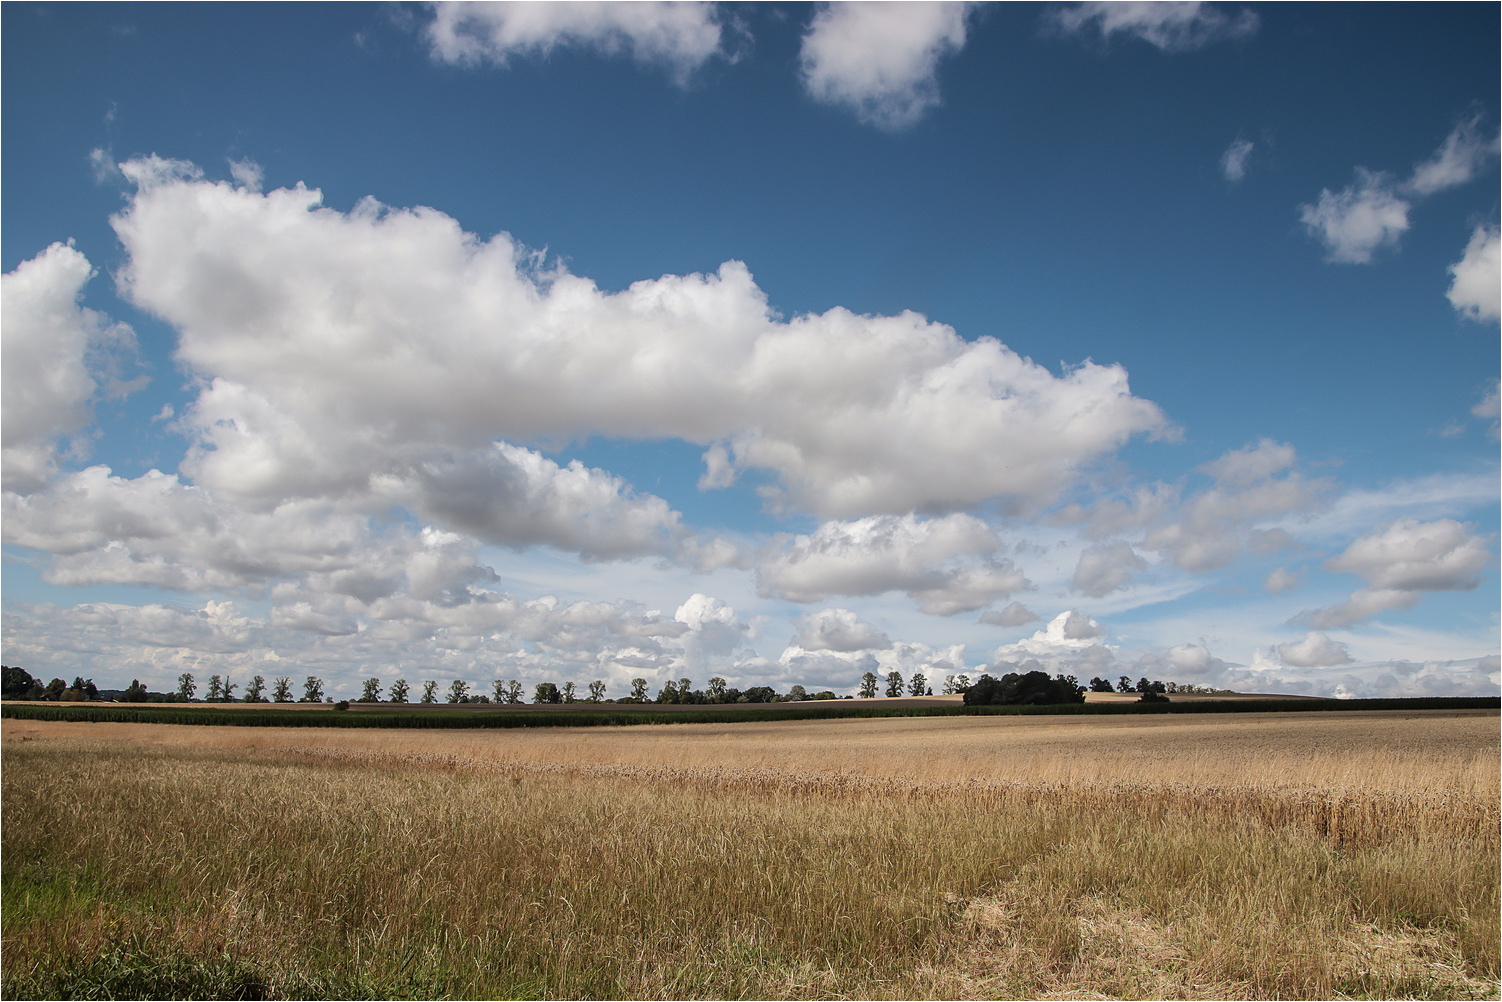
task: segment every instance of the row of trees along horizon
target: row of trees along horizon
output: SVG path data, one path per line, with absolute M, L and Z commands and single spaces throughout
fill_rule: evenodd
M 200 698 L 198 682 L 192 673 L 181 673 L 175 692 L 151 692 L 136 679 L 124 690 L 98 689 L 93 680 L 76 677 L 71 685 L 58 677 L 45 684 L 20 667 L 2 666 L 4 700 L 154 702 L 332 703 L 346 707 L 350 701 L 337 701 L 325 692 L 326 682 L 316 676 L 307 676 L 298 697 L 291 676 L 253 676 L 242 688 L 227 675 L 210 674 Z M 941 687 L 942 695 L 961 695 L 967 705 L 1075 703 L 1084 701 L 1086 691 L 1138 695 L 1142 701 L 1161 701 L 1176 693 L 1211 693 L 1222 691 L 1200 686 L 1120 676 L 1116 684 L 1096 676 L 1086 688 L 1072 676 L 1046 674 L 1031 661 L 1019 667 L 1002 661 L 991 670 L 1027 668 L 994 676 L 986 672 L 973 682 L 967 674 L 947 674 Z M 665 681 L 654 699 L 648 697 L 649 682 L 643 678 L 632 679 L 630 695 L 606 699 L 607 686 L 603 680 L 590 681 L 582 692 L 574 682 L 542 682 L 535 685 L 530 702 L 536 705 L 585 703 L 710 705 L 852 699 L 829 690 L 810 693 L 801 683 L 780 694 L 771 686 L 754 686 L 743 690 L 729 686 L 726 679 L 716 676 L 700 691 L 689 678 Z M 519 680 L 494 679 L 491 693 L 471 693 L 469 682 L 456 678 L 442 694 L 437 680 L 422 680 L 416 693 L 405 678 L 396 678 L 382 698 L 380 678 L 362 679 L 362 694 L 352 702 L 367 704 L 525 704 L 524 687 Z M 890 671 L 884 678 L 869 670 L 861 677 L 858 698 L 930 696 L 935 694 L 927 676 L 920 672 L 905 680 L 899 671 Z

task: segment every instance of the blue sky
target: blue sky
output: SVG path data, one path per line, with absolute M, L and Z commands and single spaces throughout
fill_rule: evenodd
M 335 693 L 358 693 L 362 677 L 605 682 L 619 696 L 634 677 L 853 689 L 867 668 L 942 676 L 1031 661 L 1082 677 L 1124 674 L 1260 690 L 1361 695 L 1498 692 L 1498 145 L 1496 7 L 1153 5 L 91 5 L 6 4 L 3 17 L 4 658 L 35 673 L 169 687 L 180 672 L 324 676 Z

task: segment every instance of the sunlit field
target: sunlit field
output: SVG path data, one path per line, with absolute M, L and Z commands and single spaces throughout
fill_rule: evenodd
M 1497 711 L 1208 715 L 1204 716 L 890 718 L 578 729 L 459 731 L 326 730 L 5 721 L 3 728 L 3 978 L 6 997 L 116 996 L 291 997 L 1498 997 L 1499 724 Z

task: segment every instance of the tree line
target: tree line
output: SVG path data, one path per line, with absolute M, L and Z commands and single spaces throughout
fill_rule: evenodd
M 325 692 L 326 682 L 317 676 L 306 676 L 299 696 L 292 677 L 254 675 L 242 686 L 228 675 L 210 674 L 200 699 L 198 681 L 192 672 L 181 673 L 175 692 L 151 692 L 136 678 L 126 690 L 99 690 L 91 679 L 76 678 L 72 685 L 55 678 L 45 685 L 20 667 L 3 667 L 3 698 L 68 702 L 112 698 L 119 702 L 332 703 L 343 709 L 352 701 L 337 701 Z M 947 674 L 940 690 L 943 695 L 961 695 L 967 705 L 1083 703 L 1086 691 L 1139 694 L 1141 701 L 1163 701 L 1172 693 L 1211 693 L 1218 691 L 1205 687 L 1121 676 L 1116 684 L 1099 677 L 1091 678 L 1088 690 L 1072 676 L 1046 674 L 1035 661 L 1018 666 L 1003 661 L 992 669 L 1016 668 L 997 677 L 987 673 L 972 681 L 967 674 Z M 845 699 L 829 689 L 811 693 L 798 683 L 782 694 L 771 686 L 731 687 L 725 678 L 714 676 L 699 690 L 688 677 L 666 681 L 651 698 L 647 679 L 633 678 L 629 695 L 608 699 L 604 680 L 590 681 L 582 692 L 573 681 L 536 683 L 529 701 L 535 705 L 586 703 L 708 705 Z M 366 704 L 487 704 L 518 705 L 528 702 L 521 680 L 494 679 L 489 693 L 471 692 L 470 682 L 455 678 L 441 695 L 438 680 L 419 680 L 420 692 L 415 692 L 406 678 L 396 678 L 382 694 L 382 679 L 372 677 L 362 680 L 362 694 L 352 702 Z M 906 679 L 895 669 L 883 677 L 867 670 L 857 686 L 860 699 L 876 698 L 879 690 L 888 698 L 934 695 L 928 678 L 920 671 Z
M 9 666 L 0 666 L 0 698 L 11 700 L 29 700 L 67 702 L 97 700 L 101 698 L 100 691 L 92 680 L 76 677 L 71 685 L 60 678 L 54 678 L 44 685 L 39 678 L 34 678 L 22 668 Z

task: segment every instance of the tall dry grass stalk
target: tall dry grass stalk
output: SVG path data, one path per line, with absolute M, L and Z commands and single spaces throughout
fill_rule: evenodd
M 6 722 L 4 726 L 3 865 L 4 994 L 11 997 L 71 994 L 532 997 L 1183 997 L 1496 996 L 1498 972 L 1498 720 L 1496 714 L 1375 716 L 1353 727 L 1336 715 L 1304 714 L 1296 721 L 1005 718 L 796 722 L 570 732 L 321 732 Z

